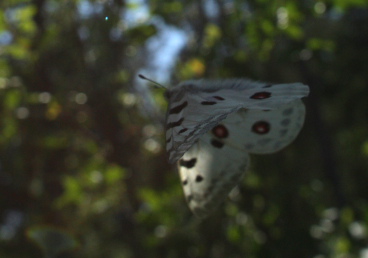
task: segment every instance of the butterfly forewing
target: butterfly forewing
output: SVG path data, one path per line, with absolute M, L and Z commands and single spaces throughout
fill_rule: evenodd
M 199 81 L 186 81 L 169 90 L 168 94 L 169 98 L 169 107 L 166 120 L 166 126 L 167 130 L 166 134 L 167 150 L 169 154 L 169 161 L 172 163 L 178 160 L 194 143 L 200 136 L 210 130 L 230 114 L 244 108 L 262 110 L 274 109 L 281 105 L 308 95 L 309 91 L 309 87 L 300 83 L 286 84 L 270 84 L 255 82 L 248 80 L 234 80 L 212 81 L 201 80 Z

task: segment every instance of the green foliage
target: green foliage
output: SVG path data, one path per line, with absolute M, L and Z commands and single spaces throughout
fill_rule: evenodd
M 258 0 L 240 1 L 133 1 L 52 0 L 31 1 L 12 0 L 0 2 L 0 257 L 197 257 L 316 257 L 367 257 L 368 223 L 368 158 L 368 104 L 366 100 L 368 76 L 368 8 L 367 1 L 357 0 L 299 1 L 295 0 L 275 1 Z M 150 96 L 138 84 L 136 76 L 141 70 L 156 72 L 167 54 L 161 47 L 174 37 L 171 33 L 162 33 L 163 25 L 167 28 L 181 30 L 187 36 L 185 46 L 178 56 L 171 56 L 176 60 L 175 67 L 167 77 L 177 81 L 193 78 L 249 77 L 256 80 L 280 82 L 301 81 L 311 86 L 311 96 L 306 99 L 307 119 L 301 135 L 290 147 L 274 155 L 252 157 L 252 165 L 239 187 L 232 191 L 227 202 L 214 214 L 205 220 L 199 220 L 191 214 L 184 200 L 176 168 L 167 163 L 164 149 L 163 110 L 166 102 L 161 90 L 154 90 Z M 158 82 L 168 86 L 172 82 Z
M 57 257 L 61 253 L 67 250 L 74 249 L 77 245 L 77 244 L 74 238 L 66 233 L 65 233 L 58 229 L 54 229 L 47 227 L 32 227 L 27 232 L 27 236 L 37 244 L 43 252 L 45 257 Z

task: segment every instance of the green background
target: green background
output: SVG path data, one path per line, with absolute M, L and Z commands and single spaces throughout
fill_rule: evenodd
M 86 257 L 141 258 L 150 257 L 221 258 L 257 257 L 368 258 L 368 253 L 368 100 L 368 2 L 364 0 L 277 0 L 147 1 L 38 0 L 28 1 L 7 0 L 0 4 L 0 257 Z M 146 75 L 166 85 L 174 85 L 185 79 L 242 77 L 271 82 L 302 82 L 310 86 L 311 94 L 305 101 L 307 112 L 305 125 L 296 141 L 284 150 L 276 154 L 263 156 L 253 155 L 251 167 L 235 194 L 206 220 L 200 221 L 193 216 L 186 205 L 175 166 L 167 164 L 163 125 L 166 103 L 161 90 L 147 91 L 146 82 L 137 80 L 137 74 L 143 70 Z M 149 43 L 161 33 L 160 23 L 183 32 L 187 39 L 179 55 L 167 56 L 167 52 Z M 175 66 L 160 75 L 158 66 L 151 63 L 161 57 L 171 58 Z M 127 17 L 128 12 L 147 14 L 131 22 Z

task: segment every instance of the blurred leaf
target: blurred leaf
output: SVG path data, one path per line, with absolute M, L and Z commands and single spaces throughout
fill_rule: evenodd
M 124 175 L 125 175 L 125 171 L 120 167 L 115 165 L 111 165 L 105 172 L 105 179 L 108 184 L 111 184 L 119 180 L 123 179 Z
M 263 20 L 261 23 L 261 27 L 264 32 L 269 35 L 270 35 L 274 34 L 275 30 L 275 28 L 272 22 L 271 22 L 267 20 Z
M 186 63 L 181 72 L 182 72 L 182 77 L 185 78 L 198 77 L 202 75 L 205 71 L 206 66 L 205 65 L 200 59 L 194 58 L 193 58 Z
M 66 134 L 65 133 L 61 133 L 59 134 L 58 134 L 47 136 L 44 137 L 42 143 L 45 148 L 50 149 L 57 149 L 64 148 L 68 147 L 70 143 Z
M 142 25 L 135 27 L 127 32 L 126 30 L 126 37 L 130 39 L 129 42 L 132 45 L 137 45 L 141 44 L 150 37 L 156 34 L 157 32 L 157 30 L 155 26 L 153 25 Z
M 48 107 L 45 115 L 47 119 L 52 120 L 56 119 L 62 111 L 62 106 L 56 101 L 51 101 L 48 105 Z
M 14 109 L 20 105 L 22 97 L 22 94 L 20 90 L 16 89 L 14 90 L 10 90 L 6 92 L 6 97 L 3 102 L 5 107 L 9 110 L 13 110 Z
M 309 49 L 316 50 L 323 50 L 330 51 L 334 50 L 335 46 L 334 42 L 330 41 L 331 40 L 327 40 L 316 38 L 312 38 L 307 41 L 307 45 Z
M 365 156 L 368 156 L 368 140 L 366 141 L 362 144 L 362 151 Z
M 290 25 L 285 29 L 287 30 L 285 30 L 290 37 L 296 39 L 301 39 L 304 35 L 303 30 L 298 26 Z
M 368 2 L 364 0 L 333 0 L 334 4 L 340 8 L 344 10 L 345 10 L 351 7 L 366 7 L 368 6 Z
M 63 252 L 74 249 L 78 246 L 77 242 L 73 236 L 59 229 L 54 228 L 45 226 L 35 226 L 27 229 L 27 234 L 28 238 L 32 240 L 43 252 L 46 257 L 51 258 L 56 257 Z
M 60 208 L 67 205 L 74 204 L 78 205 L 79 204 L 83 201 L 84 197 L 82 186 L 79 181 L 75 178 L 69 176 L 65 176 L 63 180 L 64 189 L 64 193 L 63 194 L 55 203 L 56 206 Z
M 205 34 L 204 45 L 206 48 L 210 48 L 220 39 L 222 34 L 220 29 L 217 25 L 210 23 L 206 25 L 205 30 Z
M 164 12 L 172 14 L 172 13 L 176 13 L 182 11 L 183 7 L 182 3 L 181 3 L 177 1 L 173 1 L 169 2 L 160 3 L 162 4 L 162 8 Z

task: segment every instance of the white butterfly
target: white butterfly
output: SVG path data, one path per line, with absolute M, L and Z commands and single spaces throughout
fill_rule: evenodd
M 241 79 L 229 79 L 225 80 L 195 80 L 185 81 L 166 92 L 169 100 L 169 106 L 166 118 L 166 147 L 171 163 L 178 161 L 179 171 L 186 199 L 190 208 L 194 214 L 200 217 L 205 217 L 217 207 L 227 196 L 230 191 L 238 184 L 249 164 L 249 153 L 263 154 L 276 152 L 291 143 L 296 137 L 303 126 L 305 114 L 305 107 L 300 99 L 309 94 L 309 87 L 300 83 L 282 84 L 270 84 Z

